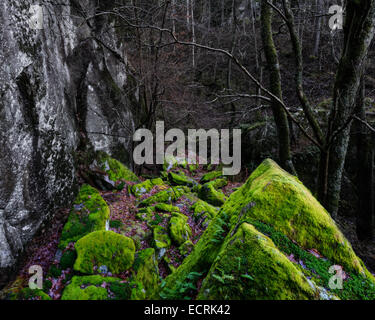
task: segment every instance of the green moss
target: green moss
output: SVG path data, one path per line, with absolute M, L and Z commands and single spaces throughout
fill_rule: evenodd
M 76 260 L 77 256 L 76 251 L 74 250 L 67 250 L 62 254 L 60 262 L 60 266 L 62 270 L 65 270 L 69 268 L 73 268 L 75 260 Z
M 66 286 L 63 292 L 62 296 L 62 300 L 110 300 L 109 294 L 106 288 L 102 287 L 104 283 L 109 285 L 116 284 L 121 285 L 120 283 L 121 279 L 110 277 L 104 277 L 97 275 L 91 276 L 74 276 L 72 279 L 70 284 Z
M 258 221 L 253 221 L 252 224 L 260 231 L 270 237 L 280 251 L 289 256 L 293 255 L 295 261 L 299 261 L 301 262 L 297 265 L 305 275 L 313 279 L 316 284 L 328 290 L 329 286 L 329 281 L 333 275 L 329 271 L 330 267 L 334 264 L 329 260 L 325 258 L 319 258 L 301 248 L 280 232 L 276 231 L 273 227 Z M 375 299 L 375 284 L 370 279 L 351 273 L 347 273 L 347 277 L 345 281 L 343 281 L 343 289 L 339 289 L 331 290 L 335 295 L 342 299 L 355 300 L 371 300 Z M 304 267 L 300 266 L 302 261 Z
M 152 298 L 157 290 L 160 280 L 158 265 L 155 255 L 155 250 L 152 248 L 148 248 L 143 250 L 138 253 L 134 263 L 134 267 L 133 268 L 136 273 L 135 278 L 136 281 L 141 282 L 146 292 L 146 298 Z
M 183 262 L 176 271 L 165 279 L 165 285 L 163 291 L 177 290 L 176 282 L 183 283 L 191 272 L 206 272 L 214 262 L 221 248 L 226 236 L 232 237 L 239 226 L 250 219 L 263 221 L 296 242 L 301 247 L 307 249 L 315 248 L 322 254 L 336 264 L 341 265 L 349 272 L 354 269 L 354 274 L 360 273 L 372 282 L 373 278 L 353 251 L 350 245 L 329 215 L 297 178 L 292 176 L 281 169 L 271 160 L 266 160 L 253 173 L 244 185 L 231 195 L 217 215 L 210 223 L 191 253 Z
M 217 206 L 221 206 L 225 203 L 226 199 L 225 195 L 220 191 L 216 190 L 213 185 L 214 184 L 209 183 L 205 183 L 199 191 L 198 195 L 201 199 L 206 201 L 212 205 Z
M 360 260 L 355 254 L 351 246 L 328 213 L 313 196 L 309 190 L 295 177 L 283 170 L 273 161 L 268 159 L 263 162 L 252 174 L 244 185 L 232 195 L 222 209 L 232 217 L 230 221 L 233 226 L 241 220 L 251 218 L 262 221 L 272 226 L 298 243 L 301 247 L 309 249 L 314 248 L 326 257 L 334 262 L 343 266 L 348 270 L 355 270 L 363 274 L 364 269 Z
M 185 186 L 177 186 L 171 188 L 167 190 L 161 191 L 150 197 L 142 201 L 142 202 L 138 205 L 142 207 L 151 205 L 157 203 L 171 203 L 172 201 L 176 201 L 183 195 L 191 191 L 190 190 L 189 188 Z
M 202 177 L 200 181 L 203 184 L 215 179 L 223 176 L 223 174 L 221 170 L 219 171 L 214 171 L 207 173 L 204 175 Z
M 207 228 L 209 221 L 210 221 L 216 216 L 219 210 L 215 207 L 202 200 L 199 200 L 193 204 L 190 208 L 193 212 L 193 216 L 196 222 L 198 222 L 203 219 L 202 225 Z
M 168 177 L 169 180 L 171 184 L 175 185 L 179 185 L 192 187 L 198 183 L 194 181 L 194 180 L 182 174 L 176 174 L 172 172 L 169 172 Z
M 52 300 L 49 296 L 49 295 L 44 292 L 42 291 L 44 290 L 36 289 L 30 289 L 29 287 L 25 287 L 27 288 L 24 288 L 19 292 L 17 296 L 17 300 Z
M 137 197 L 139 197 L 146 193 L 150 192 L 154 186 L 158 185 L 160 186 L 165 185 L 162 179 L 158 178 L 159 179 L 155 179 L 147 180 L 139 184 L 133 185 L 134 186 L 129 186 L 129 192 L 136 196 Z
M 221 179 L 216 179 L 210 182 L 207 183 L 210 184 L 216 189 L 218 189 L 222 188 L 228 184 L 227 179 L 225 178 Z
M 309 283 L 307 279 L 276 247 L 270 239 L 258 231 L 251 224 L 243 223 L 233 237 L 228 238 L 225 242 L 220 252 L 203 283 L 197 299 L 203 299 L 207 300 L 214 299 L 219 300 L 228 299 L 232 300 L 243 299 L 252 300 L 256 299 L 267 300 L 283 300 L 288 299 L 292 300 L 313 299 L 318 297 L 318 292 Z
M 154 216 L 155 208 L 153 207 L 146 207 L 144 208 L 140 208 L 137 214 L 136 215 L 137 219 L 141 220 L 142 221 L 151 222 Z
M 183 256 L 187 256 L 192 250 L 194 246 L 194 245 L 191 240 L 187 240 L 182 244 L 180 245 L 179 250 L 180 254 Z
M 168 235 L 168 233 L 166 229 L 160 226 L 155 226 L 153 229 L 154 244 L 156 249 L 158 249 L 169 248 L 171 244 L 171 241 Z
M 69 218 L 62 231 L 59 246 L 60 249 L 64 249 L 70 242 L 74 242 L 91 232 L 105 229 L 106 221 L 109 217 L 110 210 L 107 204 L 100 195 L 99 191 L 92 187 L 86 184 L 81 187 L 78 195 L 74 202 L 73 207 L 70 212 Z
M 170 212 L 168 213 L 175 212 L 180 212 L 180 208 L 176 206 L 171 205 L 163 203 L 158 203 L 160 204 L 155 205 L 155 209 L 160 212 Z
M 179 246 L 181 245 L 188 240 L 189 240 L 192 234 L 190 227 L 187 223 L 187 217 L 181 214 L 178 214 L 174 213 L 169 223 L 169 229 L 171 237 L 172 240 Z
M 80 239 L 75 245 L 77 253 L 77 258 L 74 266 L 74 270 L 90 274 L 94 273 L 94 266 L 100 267 L 105 264 L 108 268 L 108 270 L 115 274 L 125 271 L 131 267 L 134 261 L 135 246 L 133 240 L 129 238 L 111 231 L 96 231 Z
M 115 159 L 111 158 L 108 154 L 99 151 L 97 154 L 97 160 L 99 165 L 101 169 L 107 173 L 110 180 L 116 182 L 121 180 L 126 181 L 138 182 L 139 178 L 129 169 L 123 164 Z

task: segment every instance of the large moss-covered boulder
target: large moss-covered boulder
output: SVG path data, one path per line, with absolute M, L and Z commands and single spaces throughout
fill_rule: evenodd
M 169 223 L 169 227 L 171 238 L 178 246 L 182 245 L 185 242 L 189 240 L 192 234 L 191 228 L 190 227 L 187 222 L 188 221 L 188 217 L 182 214 L 174 212 L 172 216 Z
M 268 224 L 295 241 L 302 247 L 309 249 L 315 249 L 327 258 L 343 266 L 348 270 L 363 273 L 365 269 L 361 260 L 357 257 L 348 241 L 341 232 L 332 218 L 306 187 L 299 180 L 282 169 L 273 160 L 267 159 L 253 172 L 245 184 L 231 196 L 228 204 L 223 207 L 223 211 L 230 216 L 230 224 L 234 225 L 240 220 L 255 219 Z
M 273 160 L 265 160 L 252 174 L 244 185 L 231 195 L 214 219 L 210 223 L 191 253 L 184 260 L 177 270 L 166 278 L 166 283 L 160 294 L 175 292 L 181 289 L 179 284 L 186 282 L 191 274 L 203 273 L 210 269 L 209 273 L 199 294 L 199 298 L 217 298 L 236 299 L 246 292 L 250 299 L 258 296 L 264 299 L 313 298 L 300 273 L 294 270 L 281 255 L 283 255 L 311 280 L 312 288 L 324 287 L 319 293 L 321 297 L 331 297 L 323 292 L 329 290 L 329 280 L 332 276 L 328 269 L 333 265 L 342 266 L 348 276 L 343 285 L 343 289 L 333 292 L 341 298 L 359 299 L 375 296 L 375 285 L 374 278 L 355 254 L 351 246 L 328 213 L 319 203 L 307 188 L 295 177 L 283 170 Z M 234 260 L 237 265 L 246 264 L 250 272 L 241 273 L 243 281 L 254 281 L 254 292 L 248 287 L 241 287 L 243 291 L 233 291 L 228 283 L 228 290 L 220 292 L 212 287 L 214 280 L 232 282 L 230 271 L 235 271 Z M 279 275 L 279 280 L 273 280 L 276 286 L 282 281 L 291 280 L 290 285 L 280 286 L 280 292 L 273 291 L 273 294 L 268 294 L 266 290 L 272 290 L 271 284 L 261 286 L 262 283 L 267 284 L 270 270 L 253 254 L 264 256 L 264 261 L 270 260 L 271 266 L 275 262 L 274 268 Z M 248 259 L 252 259 L 259 268 L 253 268 Z M 246 240 L 255 238 L 266 242 Z M 237 250 L 236 246 L 242 247 L 246 250 Z M 250 225 L 256 226 L 257 232 Z M 270 241 L 271 236 L 275 247 Z M 218 262 L 222 258 L 224 262 Z
M 200 198 L 211 204 L 211 205 L 220 207 L 221 206 L 225 203 L 226 199 L 225 195 L 220 191 L 216 190 L 213 184 L 211 183 L 207 183 L 202 186 L 198 193 L 199 198 Z
M 101 196 L 98 190 L 86 184 L 81 187 L 78 195 L 75 200 L 72 208 L 70 212 L 68 220 L 63 229 L 62 232 L 58 248 L 63 249 L 71 242 L 75 242 L 90 232 L 101 230 L 105 230 L 106 222 L 109 217 L 110 210 L 107 204 Z
M 162 179 L 158 178 L 157 179 L 153 179 L 147 180 L 141 183 L 131 186 L 129 186 L 129 192 L 131 193 L 137 197 L 139 197 L 149 192 L 153 189 L 153 187 L 158 185 L 161 186 L 165 185 Z
M 176 201 L 183 195 L 190 192 L 189 188 L 185 186 L 176 186 L 176 187 L 169 188 L 171 189 L 161 191 L 150 197 L 142 201 L 139 205 L 141 207 L 148 206 L 157 203 L 171 203 L 172 201 Z
M 83 273 L 90 274 L 95 273 L 94 267 L 106 266 L 111 273 L 118 274 L 129 269 L 133 264 L 134 260 L 135 246 L 132 239 L 111 231 L 97 231 L 91 233 L 77 241 L 75 248 L 77 252 L 77 258 L 74 265 L 75 270 Z
M 90 276 L 74 276 L 71 281 L 71 283 L 67 285 L 62 294 L 62 300 L 137 300 L 145 297 L 144 290 L 141 283 L 133 280 L 129 282 L 125 282 L 118 278 L 110 277 L 104 277 L 97 275 Z
M 318 291 L 287 257 L 279 251 L 270 239 L 258 231 L 250 224 L 244 223 L 238 229 L 234 236 L 227 239 L 222 248 L 202 285 L 198 298 L 206 300 L 210 299 L 219 300 L 227 299 L 268 300 L 291 300 L 314 299 L 319 297 Z
M 158 262 L 155 256 L 155 250 L 152 248 L 147 248 L 137 253 L 133 268 L 136 274 L 135 278 L 138 282 L 142 283 L 144 288 L 146 292 L 146 298 L 148 299 L 153 297 L 157 291 L 160 280 Z

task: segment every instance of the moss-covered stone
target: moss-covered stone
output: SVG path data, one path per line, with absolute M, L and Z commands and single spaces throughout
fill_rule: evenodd
M 230 196 L 217 215 L 210 223 L 191 253 L 183 262 L 176 271 L 165 279 L 166 283 L 161 294 L 178 290 L 178 283 L 184 283 L 191 272 L 207 272 L 214 262 L 222 248 L 225 239 L 231 238 L 242 224 L 249 221 L 260 220 L 272 226 L 278 231 L 286 235 L 301 247 L 308 249 L 314 248 L 334 263 L 342 266 L 348 271 L 353 270 L 373 282 L 373 277 L 366 269 L 363 264 L 353 251 L 350 245 L 326 211 L 303 185 L 299 180 L 278 167 L 276 163 L 271 160 L 266 160 L 254 171 L 245 184 Z
M 172 185 L 176 185 L 187 186 L 192 187 L 198 183 L 194 181 L 194 180 L 180 173 L 181 174 L 172 173 L 174 172 L 169 172 L 168 177 L 169 180 Z
M 162 203 L 160 203 L 154 206 L 155 210 L 161 212 L 170 212 L 168 213 L 175 212 L 180 212 L 180 208 L 179 207 L 168 204 Z
M 222 188 L 228 184 L 228 182 L 226 178 L 221 178 L 223 179 L 216 179 L 207 183 L 211 184 L 215 189 L 219 189 Z
M 211 181 L 212 180 L 216 179 L 223 176 L 223 174 L 221 170 L 217 171 L 212 171 L 207 173 L 203 175 L 200 181 L 203 185 L 204 184 Z
M 221 300 L 226 299 L 235 300 L 242 299 L 253 300 L 257 299 L 264 300 L 284 300 L 288 299 L 292 300 L 313 299 L 320 297 L 314 286 L 312 286 L 304 275 L 289 261 L 287 257 L 278 250 L 270 239 L 255 229 L 252 225 L 244 223 L 238 229 L 234 236 L 227 239 L 203 283 L 197 299 L 202 299 L 207 300 L 212 299 Z
M 159 273 L 158 264 L 157 260 L 155 256 L 155 250 L 152 248 L 148 248 L 137 253 L 133 268 L 136 274 L 135 276 L 135 280 L 143 284 L 143 286 L 146 292 L 146 298 L 152 298 L 157 290 L 160 282 L 160 278 Z
M 251 175 L 247 181 L 241 188 L 231 195 L 230 200 L 222 208 L 230 217 L 230 223 L 233 225 L 248 218 L 256 219 L 272 226 L 298 243 L 301 247 L 309 249 L 314 248 L 326 257 L 350 270 L 354 270 L 363 273 L 365 269 L 362 262 L 355 254 L 351 246 L 328 213 L 320 204 L 306 187 L 295 177 L 283 170 L 273 161 L 269 159 L 263 162 Z
M 109 271 L 115 274 L 125 271 L 131 267 L 134 261 L 135 246 L 133 240 L 129 238 L 111 231 L 98 231 L 91 233 L 78 241 L 75 245 L 77 253 L 77 258 L 74 265 L 74 269 L 83 273 L 89 274 L 93 274 L 95 266 L 99 267 L 103 265 L 107 266 Z
M 117 160 L 112 158 L 107 154 L 103 152 L 97 152 L 97 159 L 98 164 L 103 171 L 107 173 L 109 179 L 115 183 L 119 181 L 125 181 L 138 182 L 139 178 L 128 168 L 123 164 Z
M 146 207 L 142 208 L 139 209 L 137 214 L 136 215 L 137 219 L 141 220 L 142 221 L 150 222 L 153 218 L 155 210 L 155 208 L 151 206 L 150 207 Z
M 206 201 L 212 205 L 217 206 L 221 206 L 225 203 L 226 199 L 225 195 L 220 191 L 216 190 L 214 186 L 210 183 L 205 183 L 199 191 L 198 195 L 201 199 Z
M 156 249 L 160 249 L 169 248 L 171 245 L 171 240 L 166 229 L 160 226 L 155 226 L 153 230 L 154 241 L 154 245 Z
M 42 290 L 38 289 L 31 289 L 28 287 L 24 288 L 14 297 L 14 298 L 18 300 L 52 300 L 51 297 Z
M 140 207 L 149 206 L 156 203 L 171 203 L 172 201 L 176 201 L 183 195 L 191 191 L 190 190 L 189 188 L 185 186 L 176 186 L 176 187 L 169 188 L 171 189 L 161 191 L 150 197 L 142 201 L 139 205 Z
M 219 210 L 215 207 L 202 200 L 199 200 L 193 204 L 190 208 L 193 212 L 193 216 L 195 220 L 195 221 L 200 222 L 198 221 L 204 220 L 200 223 L 205 227 L 207 227 L 209 222 L 210 221 L 216 216 Z
M 151 191 L 154 186 L 158 185 L 160 186 L 165 185 L 162 179 L 159 178 L 155 179 L 147 180 L 139 184 L 133 185 L 134 186 L 129 186 L 129 193 L 131 193 L 137 197 L 139 197 Z
M 63 228 L 59 244 L 59 249 L 64 249 L 70 242 L 74 242 L 91 232 L 101 230 L 105 230 L 106 222 L 109 217 L 110 210 L 107 204 L 100 195 L 99 191 L 86 184 L 81 187 L 78 195 L 74 202 L 67 222 Z
M 194 245 L 191 240 L 187 240 L 187 241 L 180 245 L 179 250 L 180 254 L 183 256 L 189 255 L 192 250 L 194 246 Z
M 190 227 L 187 223 L 188 218 L 182 214 L 173 213 L 172 217 L 170 220 L 169 225 L 169 229 L 171 237 L 172 240 L 179 246 L 181 245 L 188 240 L 189 240 L 192 234 Z
M 97 275 L 90 276 L 74 276 L 69 285 L 67 285 L 62 294 L 62 300 L 132 300 L 132 295 L 136 297 L 136 292 L 132 292 L 137 285 L 135 282 L 125 283 L 120 279 L 112 277 L 104 277 Z

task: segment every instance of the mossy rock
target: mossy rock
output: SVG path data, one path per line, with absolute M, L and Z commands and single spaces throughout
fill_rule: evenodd
M 205 183 L 199 191 L 198 196 L 203 200 L 214 206 L 218 206 L 219 207 L 221 206 L 225 203 L 226 199 L 225 195 L 220 191 L 216 190 L 212 183 Z
M 134 260 L 135 246 L 132 239 L 111 231 L 96 231 L 82 238 L 74 245 L 77 252 L 77 258 L 74 266 L 74 270 L 88 274 L 93 274 L 95 266 L 99 267 L 103 265 L 107 266 L 109 271 L 110 271 L 114 274 L 118 274 L 129 269 L 133 264 Z
M 227 240 L 235 235 L 243 223 L 251 223 L 255 220 L 264 222 L 271 226 L 277 231 L 285 235 L 301 248 L 310 249 L 315 249 L 322 255 L 330 260 L 335 264 L 343 266 L 346 272 L 353 271 L 353 275 L 357 274 L 365 280 L 374 283 L 373 277 L 367 270 L 362 262 L 355 254 L 351 246 L 340 231 L 333 220 L 327 212 L 297 178 L 284 171 L 273 161 L 268 159 L 263 162 L 252 174 L 244 185 L 231 195 L 195 245 L 193 250 L 174 273 L 169 275 L 165 280 L 165 285 L 162 292 L 173 292 L 179 289 L 177 283 L 184 283 L 191 272 L 206 272 L 213 265 Z M 243 254 L 239 252 L 239 257 L 231 257 L 235 259 L 242 258 Z
M 199 222 L 200 220 L 204 220 L 202 223 L 203 226 L 207 227 L 209 222 L 210 221 L 216 216 L 219 210 L 219 209 L 202 200 L 199 200 L 193 204 L 190 208 L 193 212 L 193 216 L 196 222 Z
M 136 274 L 135 276 L 135 280 L 143 284 L 143 286 L 146 292 L 146 298 L 149 299 L 153 297 L 157 291 L 160 281 L 159 271 L 158 264 L 157 260 L 155 256 L 155 250 L 152 248 L 149 248 L 142 250 L 136 254 L 136 256 L 133 268 Z
M 183 256 L 187 256 L 191 252 L 194 247 L 194 245 L 192 241 L 191 240 L 187 240 L 187 241 L 180 245 L 179 250 L 180 254 Z
M 204 184 L 218 178 L 223 176 L 223 174 L 221 170 L 217 171 L 212 171 L 203 175 L 200 181 L 200 183 Z
M 233 300 L 253 300 L 257 299 L 264 300 L 295 300 L 314 299 L 320 297 L 314 286 L 311 285 L 308 280 L 295 266 L 287 257 L 278 250 L 270 239 L 258 231 L 250 224 L 244 223 L 239 228 L 235 235 L 227 239 L 203 283 L 197 299 L 210 300 L 222 300 L 226 299 Z
M 152 221 L 153 217 L 154 217 L 155 209 L 154 207 L 150 206 L 151 207 L 147 207 L 141 208 L 139 209 L 137 214 L 136 215 L 137 219 L 148 222 Z
M 178 185 L 192 187 L 198 183 L 194 181 L 194 180 L 182 174 L 178 174 L 171 172 L 169 172 L 168 177 L 169 180 L 172 185 Z
M 280 168 L 274 161 L 267 159 L 253 172 L 247 181 L 240 189 L 233 193 L 222 209 L 230 216 L 231 225 L 250 218 L 261 221 L 270 225 L 290 238 L 304 248 L 318 250 L 323 256 L 342 266 L 349 271 L 356 271 L 363 274 L 365 270 L 362 262 L 355 254 L 350 244 L 341 232 L 332 218 L 311 193 L 298 179 Z
M 100 195 L 99 191 L 89 185 L 86 184 L 81 187 L 78 195 L 75 200 L 72 208 L 70 212 L 68 220 L 63 229 L 62 232 L 58 248 L 63 249 L 71 242 L 75 242 L 84 236 L 94 231 L 105 230 L 106 222 L 109 217 L 110 211 L 108 205 Z
M 149 206 L 156 203 L 172 203 L 172 201 L 176 201 L 183 195 L 190 192 L 189 188 L 185 186 L 176 186 L 176 187 L 169 188 L 171 189 L 161 191 L 150 197 L 142 201 L 139 205 L 141 207 Z
M 162 179 L 158 178 L 156 179 L 147 180 L 139 184 L 138 184 L 131 186 L 128 187 L 129 193 L 132 193 L 134 196 L 139 197 L 149 192 L 153 189 L 153 187 L 158 185 L 161 186 L 165 185 Z
M 140 288 L 143 290 L 142 285 L 134 281 L 128 282 L 124 282 L 120 279 L 112 277 L 105 277 L 97 275 L 90 276 L 74 276 L 69 284 L 65 288 L 62 295 L 62 300 L 129 300 L 138 299 Z
M 111 157 L 108 154 L 98 151 L 96 160 L 100 168 L 107 174 L 109 179 L 115 183 L 119 181 L 125 181 L 138 182 L 139 179 L 132 171 L 119 161 Z
M 171 239 L 179 246 L 190 239 L 192 232 L 189 225 L 187 223 L 187 217 L 181 214 L 178 214 L 174 213 L 169 223 L 169 228 Z
M 30 289 L 29 287 L 25 287 L 27 288 L 24 288 L 16 295 L 12 298 L 10 299 L 23 300 L 52 300 L 51 297 L 42 290 L 38 289 Z
M 211 184 L 216 190 L 217 188 L 217 190 L 222 188 L 228 184 L 228 182 L 226 178 L 222 178 L 220 179 L 216 179 L 212 181 L 208 182 L 208 184 Z
M 159 250 L 162 249 L 166 249 L 170 247 L 171 245 L 171 240 L 169 237 L 167 230 L 161 226 L 155 226 L 153 229 L 154 244 L 155 248 Z
M 162 203 L 160 203 L 154 206 L 155 210 L 159 212 L 170 212 L 168 213 L 176 212 L 180 212 L 180 208 L 179 207 L 168 204 Z

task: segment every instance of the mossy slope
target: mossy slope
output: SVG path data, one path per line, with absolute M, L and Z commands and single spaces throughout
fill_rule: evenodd
M 235 235 L 227 239 L 203 283 L 199 294 L 197 298 L 206 300 L 211 299 L 221 300 L 226 299 L 246 299 L 251 300 L 258 299 L 265 300 L 272 299 L 289 300 L 313 299 L 318 296 L 317 292 L 309 283 L 306 277 L 278 250 L 270 239 L 258 231 L 250 224 L 244 223 L 238 229 Z

